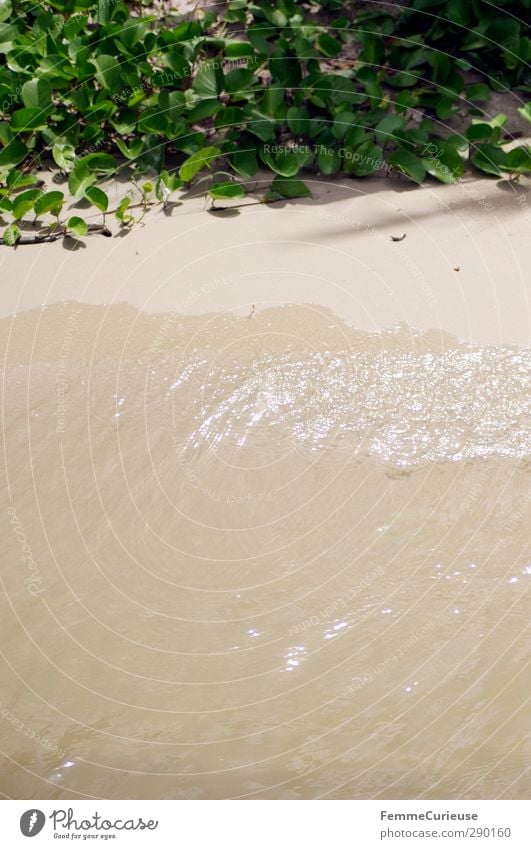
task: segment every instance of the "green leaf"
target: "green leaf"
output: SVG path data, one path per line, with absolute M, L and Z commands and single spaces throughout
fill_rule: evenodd
M 85 191 L 85 196 L 91 203 L 91 204 L 104 213 L 107 212 L 109 200 L 107 194 L 96 186 L 92 186 Z
M 118 86 L 120 80 L 121 72 L 118 58 L 113 55 L 102 54 L 88 61 L 95 67 L 95 77 L 100 86 L 104 89 L 114 91 Z
M 164 156 L 164 145 L 155 135 L 149 135 L 144 137 L 144 150 L 137 162 L 137 168 L 140 172 L 153 171 L 158 173 L 162 169 Z
M 12 5 L 11 0 L 0 0 L 0 22 L 3 22 L 9 19 L 12 14 Z
M 442 96 L 437 99 L 436 110 L 437 117 L 442 121 L 445 121 L 453 116 L 457 113 L 457 99 L 453 96 Z
M 262 113 L 256 109 L 252 109 L 248 111 L 246 110 L 246 114 L 247 128 L 249 132 L 258 137 L 262 142 L 267 142 L 275 140 L 275 133 L 276 121 L 269 116 Z
M 489 100 L 491 95 L 489 87 L 486 84 L 480 83 L 471 86 L 466 89 L 466 98 L 471 101 L 485 101 Z
M 472 123 L 465 132 L 466 139 L 471 142 L 483 141 L 490 140 L 493 134 L 493 128 L 487 123 Z
M 483 140 L 488 141 L 493 144 L 497 144 L 501 136 L 506 117 L 500 114 L 490 121 L 483 119 L 473 119 L 471 125 L 466 132 L 467 140 Z
M 415 107 L 418 101 L 418 96 L 414 93 L 407 90 L 403 90 L 396 98 L 394 102 L 394 106 L 397 112 L 405 112 L 409 108 Z
M 127 213 L 127 209 L 128 209 L 131 203 L 131 198 L 127 196 L 120 201 L 116 211 L 115 216 L 123 225 L 129 225 L 133 220 L 131 213 Z
M 162 55 L 161 58 L 173 72 L 174 78 L 182 80 L 192 75 L 192 66 L 188 60 L 181 54 L 174 50 Z M 160 75 L 155 74 L 153 78 L 154 82 L 161 79 Z M 167 84 L 163 82 L 159 84 Z
M 444 141 L 444 145 L 449 149 L 466 153 L 468 153 L 469 148 L 469 144 L 466 138 L 465 139 L 461 133 L 456 133 L 446 137 Z
M 296 88 L 300 83 L 302 77 L 300 63 L 296 58 L 290 55 L 286 56 L 281 50 L 274 51 L 269 60 L 269 67 L 275 84 L 288 88 Z
M 27 81 L 22 87 L 21 92 L 21 97 L 25 107 L 30 108 L 37 108 L 41 110 L 45 110 L 52 105 L 52 89 L 50 83 L 42 78 Z
M 507 115 L 503 113 L 499 113 L 488 123 L 494 128 L 499 128 L 503 127 L 506 123 L 508 119 Z
M 357 128 L 363 121 L 363 119 L 359 113 L 353 113 L 352 111 L 343 109 L 335 113 L 334 120 L 332 126 L 332 133 L 335 139 L 342 139 L 352 127 Z
M 326 57 L 333 57 L 338 55 L 341 51 L 341 44 L 338 40 L 327 34 L 325 33 L 318 36 L 317 43 L 318 48 Z
M 3 241 L 4 245 L 9 246 L 14 246 L 20 238 L 21 232 L 19 227 L 14 223 L 12 223 L 4 230 L 3 235 Z
M 236 94 L 247 92 L 252 85 L 256 82 L 256 79 L 253 71 L 249 69 L 234 69 L 225 75 L 224 89 L 227 93 Z
M 71 172 L 68 179 L 68 183 L 70 191 L 76 198 L 83 196 L 88 188 L 97 182 L 98 177 L 95 171 L 92 171 L 88 165 L 80 161 Z
M 284 95 L 285 94 L 281 86 L 268 86 L 265 90 L 260 105 L 261 111 L 272 118 L 276 118 L 278 114 L 284 115 L 285 110 Z
M 121 139 L 117 138 L 116 141 L 116 145 L 125 158 L 129 160 L 134 160 L 138 158 L 144 149 L 144 143 L 142 139 L 133 139 L 129 146 Z
M 531 101 L 530 101 L 522 107 L 518 109 L 518 112 L 527 120 L 531 122 Z
M 307 110 L 302 107 L 290 107 L 287 111 L 287 120 L 288 126 L 291 132 L 296 135 L 302 135 L 308 132 L 309 124 L 309 115 Z
M 68 230 L 74 233 L 76 236 L 80 237 L 84 236 L 87 232 L 88 226 L 84 219 L 77 216 L 73 216 L 68 220 L 67 225 Z
M 367 97 L 366 94 L 362 94 L 351 80 L 338 74 L 326 74 L 318 78 L 318 87 L 324 89 L 324 95 L 328 89 L 330 91 L 329 97 L 332 103 L 336 105 L 345 104 L 358 105 L 366 101 Z M 358 77 L 362 73 L 363 69 L 358 72 Z M 372 95 L 376 92 L 370 91 L 368 93 Z M 380 92 L 379 86 L 376 86 Z
M 506 163 L 507 155 L 501 148 L 491 144 L 479 144 L 476 152 L 472 157 L 472 162 L 475 167 L 480 170 L 491 175 L 500 176 Z
M 375 127 L 375 136 L 377 141 L 384 145 L 389 142 L 396 141 L 394 134 L 396 130 L 402 129 L 405 123 L 404 119 L 396 115 L 391 114 L 384 117 Z
M 82 15 L 75 15 L 64 22 L 63 33 L 69 41 L 73 39 L 83 30 L 84 30 L 88 21 L 86 17 Z
M 512 173 L 526 173 L 531 172 L 531 147 L 527 146 L 519 146 L 508 152 L 504 169 Z
M 63 192 L 59 191 L 52 191 L 44 193 L 35 203 L 34 206 L 35 214 L 40 215 L 49 212 L 56 216 L 60 214 L 63 205 L 65 201 Z
M 79 165 L 86 165 L 93 171 L 100 173 L 108 173 L 114 171 L 117 165 L 115 157 L 113 155 L 105 153 L 91 153 L 79 159 L 76 166 Z
M 14 132 L 23 132 L 46 127 L 47 123 L 46 113 L 39 108 L 23 108 L 12 113 L 11 120 L 11 127 Z
M 220 149 L 214 146 L 210 146 L 198 151 L 187 158 L 181 166 L 179 170 L 179 177 L 185 182 L 190 182 L 196 174 L 203 169 L 210 166 L 211 162 L 220 154 Z
M 202 96 L 210 98 L 215 97 L 223 90 L 223 73 L 218 63 L 210 62 L 205 62 L 200 68 L 196 75 L 192 86 L 195 91 Z
M 33 209 L 35 203 L 44 193 L 38 189 L 29 189 L 17 195 L 12 202 L 12 209 L 13 215 L 16 220 L 20 220 L 26 213 Z
M 52 155 L 54 160 L 60 169 L 68 173 L 74 168 L 76 155 L 74 146 L 70 143 L 63 140 L 58 140 L 53 144 L 52 151 Z
M 244 114 L 242 109 L 238 107 L 227 107 L 225 108 L 221 108 L 221 111 L 216 115 L 215 124 L 216 129 L 224 129 L 230 127 L 234 127 L 244 122 Z
M 158 108 L 153 110 L 145 110 L 141 115 L 138 124 L 138 131 L 141 133 L 154 133 L 158 135 L 164 135 L 168 126 L 168 120 L 166 115 L 164 115 Z
M 171 121 L 177 121 L 182 114 L 186 104 L 185 95 L 180 91 L 161 91 L 158 98 L 159 105 L 161 109 Z
M 306 145 L 290 148 L 281 146 L 281 150 L 277 152 L 269 149 L 276 146 L 265 145 L 260 154 L 262 161 L 272 169 L 277 174 L 284 177 L 292 177 L 299 173 L 301 168 L 309 164 L 313 158 L 313 154 L 310 148 Z
M 280 193 L 270 190 L 269 190 L 264 193 L 263 198 L 263 202 L 268 202 L 277 201 L 283 199 L 283 197 Z
M 270 45 L 267 39 L 271 36 L 271 28 L 265 23 L 260 23 L 249 26 L 247 30 L 247 36 L 254 49 L 263 55 L 267 55 L 270 51 Z M 248 6 L 248 0 L 244 0 L 244 5 Z
M 303 181 L 292 179 L 284 179 L 280 177 L 276 177 L 273 181 L 271 187 L 273 191 L 286 198 L 313 197 L 313 194 Z
M 403 150 L 397 150 L 388 157 L 388 163 L 396 167 L 401 171 L 409 176 L 416 182 L 420 183 L 426 177 L 426 169 L 422 160 L 409 151 Z
M 339 171 L 341 164 L 341 158 L 339 152 L 336 150 L 323 145 L 318 147 L 318 151 L 317 160 L 319 169 L 321 173 L 327 176 L 331 176 Z
M 156 198 L 161 202 L 167 202 L 174 191 L 182 187 L 183 183 L 174 173 L 170 173 L 166 170 L 163 170 L 156 182 L 155 189 Z
M 446 4 L 445 14 L 450 21 L 460 25 L 465 26 L 469 23 L 470 19 L 471 4 L 470 4 L 469 0 L 450 0 Z
M 224 52 L 226 57 L 232 59 L 236 58 L 249 57 L 254 55 L 254 48 L 249 42 L 239 41 L 230 41 L 225 44 Z
M 97 0 L 96 6 L 98 10 L 97 14 L 98 22 L 103 25 L 104 25 L 110 22 L 112 18 L 113 7 L 113 3 L 109 2 L 109 0 Z M 91 1 L 90 5 L 94 5 Z
M 25 174 L 21 171 L 15 168 L 8 173 L 6 184 L 10 190 L 17 190 L 38 183 L 38 177 L 33 174 Z
M 288 19 L 285 13 L 281 9 L 277 8 L 272 8 L 265 4 L 264 3 L 263 12 L 268 21 L 280 28 L 285 28 L 288 24 Z
M 245 197 L 245 192 L 244 188 L 241 184 L 232 182 L 224 182 L 215 184 L 210 188 L 209 193 L 213 199 L 241 199 Z
M 91 138 L 95 138 L 99 131 L 97 125 L 108 119 L 115 114 L 117 108 L 116 104 L 109 99 L 105 100 L 99 101 L 92 106 L 87 107 L 85 113 L 85 120 L 91 124 L 85 129 L 83 134 L 84 138 L 89 138 L 88 134 L 91 134 Z
M 212 99 L 205 99 L 201 101 L 186 115 L 186 119 L 189 124 L 195 124 L 207 118 L 217 114 L 220 110 L 227 111 L 223 109 L 223 104 L 216 98 Z
M 451 145 L 445 145 L 442 141 L 438 141 L 439 149 L 433 157 L 423 157 L 422 161 L 427 172 L 441 182 L 448 184 L 455 183 L 464 171 L 464 163 L 459 154 Z
M 360 145 L 352 154 L 351 158 L 346 160 L 346 170 L 352 173 L 356 176 L 368 176 L 381 168 L 383 163 L 383 151 L 380 147 L 369 140 Z
M 234 152 L 231 158 L 232 165 L 235 171 L 241 176 L 246 179 L 252 178 L 256 173 L 258 169 L 258 164 L 256 150 L 253 148 L 247 150 L 245 149 Z
M 4 121 L 0 121 L 0 144 L 7 145 L 12 139 L 13 135 L 7 122 Z
M 419 75 L 417 74 L 406 71 L 402 71 L 392 76 L 387 76 L 386 83 L 391 86 L 398 88 L 407 88 L 416 85 L 419 81 Z
M 357 148 L 365 141 L 369 139 L 369 137 L 365 130 L 363 126 L 352 126 L 347 132 L 345 138 L 345 143 L 348 147 L 353 148 Z
M 109 118 L 109 122 L 114 129 L 121 135 L 127 135 L 133 133 L 136 127 L 138 119 L 138 114 L 131 109 L 125 108 L 116 113 Z M 159 105 L 160 103 L 160 94 L 159 96 Z

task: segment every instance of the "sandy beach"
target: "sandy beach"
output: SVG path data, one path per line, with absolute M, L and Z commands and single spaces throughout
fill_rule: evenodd
M 20 799 L 193 798 L 526 798 L 526 594 L 530 573 L 530 407 L 529 217 L 526 188 L 482 180 L 418 190 L 381 178 L 373 181 L 312 184 L 317 199 L 211 213 L 201 195 L 114 237 L 3 250 L 0 343 L 3 356 L 4 477 L 2 519 L 2 726 L 5 754 L 0 774 L 1 792 Z

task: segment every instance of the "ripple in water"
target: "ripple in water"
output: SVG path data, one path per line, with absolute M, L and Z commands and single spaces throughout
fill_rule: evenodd
M 528 588 L 531 558 L 531 352 L 508 348 L 474 348 L 438 333 L 422 334 L 401 326 L 379 334 L 358 333 L 323 308 L 294 307 L 265 311 L 248 320 L 227 316 L 147 316 L 127 307 L 103 308 L 66 304 L 0 322 L 0 342 L 5 352 L 1 636 L 4 664 L 2 700 L 4 751 L 0 790 L 13 798 L 343 798 L 527 798 Z

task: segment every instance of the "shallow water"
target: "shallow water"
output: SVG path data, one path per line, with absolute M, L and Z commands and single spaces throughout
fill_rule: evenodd
M 472 348 L 439 333 L 419 334 L 398 326 L 378 335 L 356 332 L 327 310 L 300 306 L 268 310 L 248 318 L 142 314 L 126 306 L 90 307 L 67 303 L 0 322 L 0 344 L 5 356 L 1 630 L 1 793 L 16 798 L 374 798 L 519 798 L 528 796 L 528 607 L 525 596 L 531 576 L 531 351 L 506 348 Z

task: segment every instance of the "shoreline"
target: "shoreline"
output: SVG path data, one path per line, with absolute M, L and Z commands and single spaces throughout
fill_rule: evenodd
M 527 246 L 531 214 L 527 181 L 516 184 L 474 178 L 451 185 L 428 184 L 417 188 L 395 179 L 367 178 L 357 181 L 307 180 L 316 198 L 216 212 L 207 210 L 204 195 L 187 197 L 168 214 L 149 211 L 140 225 L 113 233 L 113 239 L 90 238 L 3 250 L 0 255 L 3 289 L 0 318 L 52 304 L 70 301 L 91 304 L 127 303 L 147 313 L 175 312 L 189 314 L 229 311 L 244 315 L 275 305 L 308 303 L 330 308 L 357 330 L 376 331 L 402 321 L 419 330 L 441 330 L 473 344 L 531 345 L 531 315 L 528 292 L 531 263 Z M 115 183 L 105 187 L 113 201 L 123 192 L 123 184 Z

